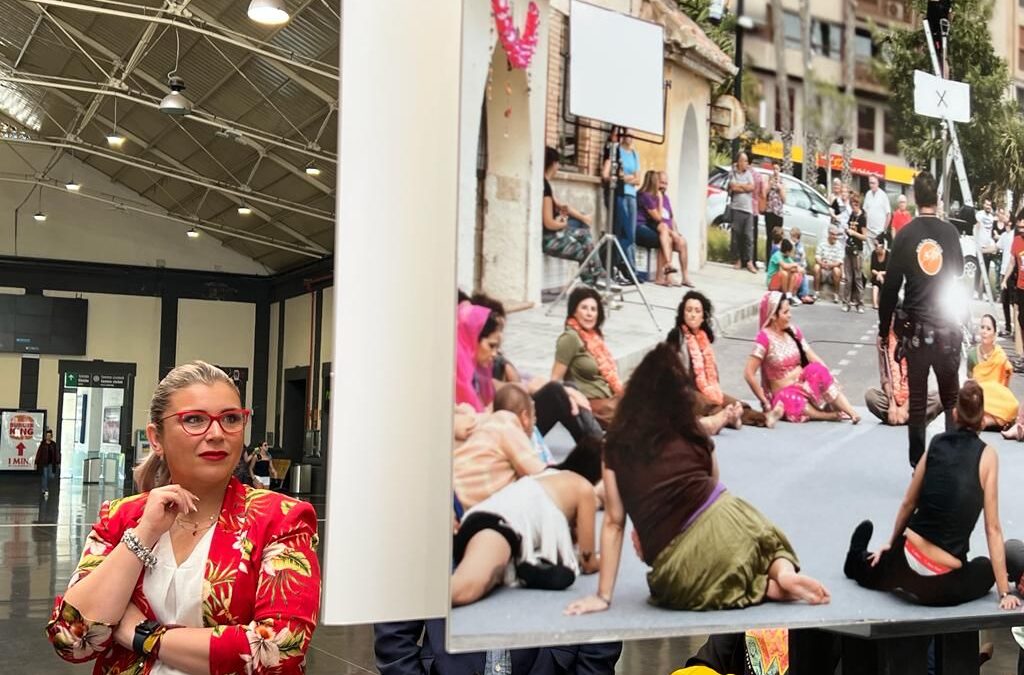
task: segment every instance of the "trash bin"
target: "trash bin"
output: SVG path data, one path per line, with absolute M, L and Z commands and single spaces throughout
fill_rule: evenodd
M 119 456 L 108 456 L 103 459 L 103 482 L 106 484 L 115 484 L 119 482 Z
M 310 492 L 312 466 L 308 464 L 293 464 L 290 468 L 288 491 L 296 495 Z
M 92 457 L 84 460 L 83 469 L 83 484 L 95 484 L 99 483 L 102 469 L 102 463 L 100 457 Z

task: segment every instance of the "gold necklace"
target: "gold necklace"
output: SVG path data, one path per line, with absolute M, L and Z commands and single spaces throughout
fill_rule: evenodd
M 181 529 L 191 532 L 193 537 L 197 537 L 200 531 L 204 532 L 212 527 L 215 523 L 217 514 L 209 516 L 207 524 L 190 520 L 184 518 L 180 515 L 175 518 L 175 522 Z

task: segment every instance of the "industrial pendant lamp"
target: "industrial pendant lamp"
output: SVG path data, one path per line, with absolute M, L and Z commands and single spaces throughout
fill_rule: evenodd
M 251 0 L 247 12 L 249 18 L 255 22 L 266 25 L 280 25 L 286 23 L 290 17 L 283 0 Z
M 106 136 L 106 140 L 109 146 L 113 149 L 118 149 L 122 147 L 126 139 L 118 132 L 117 121 L 117 98 L 115 95 L 113 102 L 114 107 L 113 114 L 113 130 Z
M 246 202 L 243 201 L 237 208 L 237 212 L 239 215 L 246 216 L 252 214 L 252 209 L 248 206 Z
M 199 231 L 192 227 L 186 232 L 187 238 L 193 239 L 198 238 L 200 235 Z
M 160 102 L 159 109 L 162 113 L 173 115 L 186 115 L 191 112 L 192 104 L 181 92 L 186 88 L 184 79 L 177 74 L 180 54 L 180 39 L 176 29 L 175 33 L 176 43 L 176 52 L 174 69 L 168 73 L 168 84 L 170 91 Z
M 65 184 L 66 189 L 71 192 L 77 192 L 81 190 L 81 185 L 76 182 L 73 177 Z
M 304 170 L 307 175 L 314 176 L 320 176 L 321 172 L 320 168 L 316 166 L 313 162 L 308 163 Z
M 190 113 L 192 108 L 191 102 L 181 93 L 185 88 L 184 80 L 179 76 L 173 75 L 168 78 L 168 84 L 171 91 L 162 99 L 159 105 L 159 110 L 165 114 L 176 115 L 186 115 Z
M 42 191 L 42 185 L 38 185 L 38 201 L 37 212 L 33 215 L 33 219 L 38 222 L 45 222 L 47 219 L 47 214 L 43 211 L 41 203 Z

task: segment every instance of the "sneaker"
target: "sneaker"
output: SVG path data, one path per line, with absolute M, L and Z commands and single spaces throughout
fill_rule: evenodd
M 857 313 L 862 314 L 864 313 L 864 308 L 862 305 L 858 305 L 860 306 L 857 306 Z
M 1008 330 L 1003 330 L 998 333 L 998 337 L 1004 338 L 1008 338 L 1012 337 L 1012 332 Z
M 551 562 L 541 557 L 536 563 L 523 562 L 516 566 L 516 576 L 526 588 L 548 590 L 563 590 L 573 584 L 575 580 L 575 573 L 567 566 Z
M 634 286 L 635 284 L 632 278 L 625 276 L 620 270 L 616 270 L 612 275 L 612 281 L 616 284 L 620 286 Z
M 47 499 L 49 495 L 49 491 L 48 490 L 44 490 L 43 493 L 43 498 L 46 499 Z
M 844 304 L 843 307 L 843 312 L 847 312 L 847 314 L 850 310 L 850 305 L 848 304 Z
M 606 290 L 612 293 L 621 293 L 622 287 L 618 284 L 611 281 L 604 277 L 598 277 L 592 285 L 599 290 Z

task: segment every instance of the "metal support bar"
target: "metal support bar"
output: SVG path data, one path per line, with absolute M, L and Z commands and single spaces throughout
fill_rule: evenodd
M 267 58 L 299 68 L 336 81 L 340 79 L 339 74 L 323 69 L 331 66 L 325 64 L 318 64 L 323 67 L 312 66 L 289 57 L 278 54 L 251 43 L 244 42 L 236 38 L 223 35 L 217 32 L 196 25 L 162 17 L 150 16 L 126 11 L 91 5 L 87 5 L 61 0 L 27 0 L 38 5 L 55 6 L 68 9 L 115 16 L 140 21 L 156 23 L 171 26 L 179 29 L 206 35 L 215 39 L 259 54 Z
M 14 68 L 18 68 L 30 44 L 34 38 L 43 19 L 43 15 L 39 14 L 28 36 L 22 46 L 17 57 L 14 62 Z
M 113 199 L 108 197 L 95 195 L 83 190 L 74 196 L 111 205 L 118 208 L 158 218 L 239 239 L 317 259 L 323 257 L 320 253 L 265 236 L 244 232 L 222 224 L 169 212 L 164 213 Z M 64 187 L 56 181 L 50 182 L 32 177 L 16 177 L 0 175 L 0 182 L 33 185 L 65 193 Z
M 289 201 L 255 192 L 233 188 L 195 173 L 188 175 L 174 172 L 154 163 L 147 163 L 143 160 L 101 150 L 84 143 L 75 143 L 64 140 L 38 140 L 13 138 L 4 139 L 6 142 L 49 147 L 67 150 L 73 149 L 112 161 L 129 165 L 203 187 L 207 187 L 221 193 L 233 195 L 242 199 L 254 201 L 273 206 L 299 214 L 333 223 L 336 218 L 333 213 L 307 207 Z

